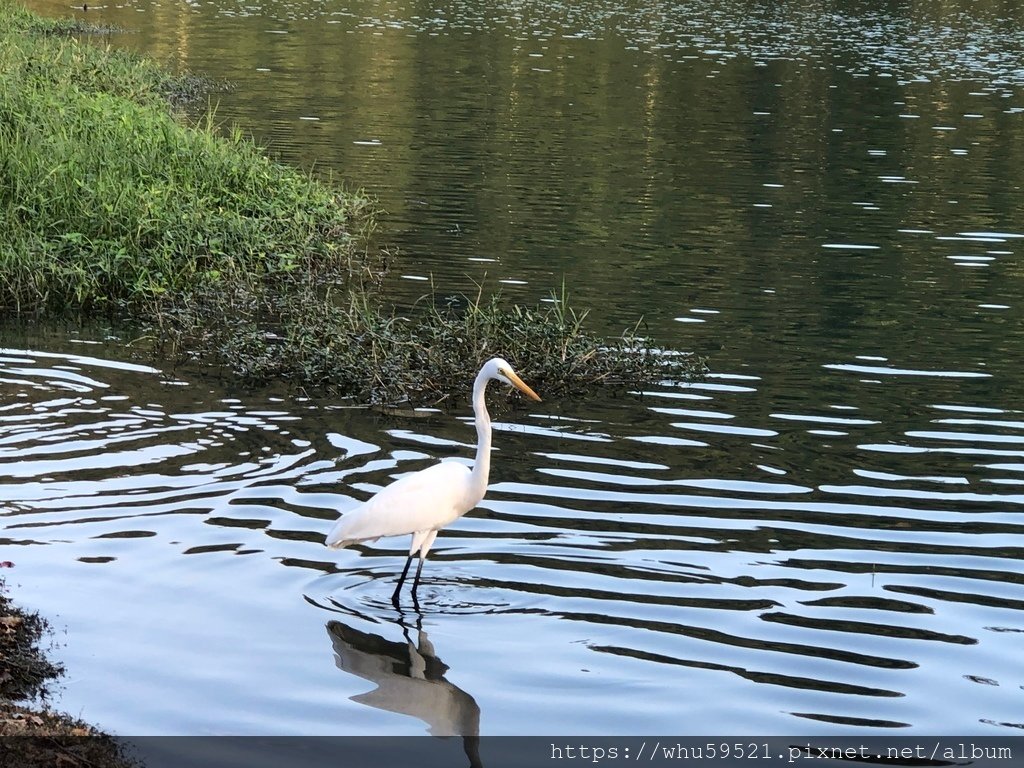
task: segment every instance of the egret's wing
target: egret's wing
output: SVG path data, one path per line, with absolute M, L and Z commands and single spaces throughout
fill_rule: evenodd
M 453 521 L 471 508 L 470 471 L 465 465 L 451 461 L 445 461 L 401 478 L 384 488 L 369 500 L 343 515 L 327 536 L 326 546 L 338 548 L 359 541 L 372 540 L 383 537 L 437 529 Z

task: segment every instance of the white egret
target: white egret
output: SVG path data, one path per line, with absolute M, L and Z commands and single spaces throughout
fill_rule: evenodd
M 517 388 L 532 400 L 540 402 L 541 398 L 516 375 L 509 363 L 500 358 L 493 358 L 484 364 L 475 380 L 473 390 L 473 407 L 478 440 L 475 462 L 472 470 L 459 462 L 445 461 L 401 478 L 382 489 L 370 499 L 344 514 L 328 534 L 325 542 L 328 547 L 341 548 L 357 542 L 372 542 L 382 537 L 413 534 L 408 558 L 391 600 L 396 603 L 414 555 L 420 555 L 412 591 L 414 601 L 424 561 L 440 529 L 450 524 L 475 507 L 484 497 L 488 482 L 492 433 L 490 418 L 486 408 L 485 393 L 488 382 L 493 379 Z

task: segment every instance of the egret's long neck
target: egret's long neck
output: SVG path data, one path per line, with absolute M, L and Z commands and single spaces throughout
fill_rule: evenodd
M 476 457 L 471 477 L 472 485 L 475 493 L 482 498 L 486 490 L 489 476 L 491 441 L 492 437 L 491 422 L 486 408 L 485 395 L 488 379 L 482 372 L 476 378 L 473 389 L 473 408 L 478 439 Z

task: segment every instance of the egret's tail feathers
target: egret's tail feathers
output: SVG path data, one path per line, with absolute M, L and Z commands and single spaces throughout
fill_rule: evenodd
M 325 545 L 330 548 L 339 549 L 346 547 L 360 540 L 359 538 L 353 538 L 343 525 L 344 519 L 336 524 L 328 534 L 325 540 Z
M 355 540 L 347 537 L 344 523 L 347 521 L 343 518 L 336 523 L 328 534 L 325 540 L 325 545 L 330 548 L 337 549 L 343 548 L 355 542 Z
M 326 546 L 333 549 L 339 549 L 344 548 L 355 542 L 349 539 L 333 538 L 329 535 L 324 542 Z
M 371 536 L 360 535 L 360 531 L 352 529 L 359 527 L 354 525 L 355 519 L 350 514 L 343 517 L 337 522 L 328 534 L 325 540 L 325 546 L 334 549 L 340 549 L 359 542 L 372 542 L 380 538 L 380 534 Z
M 333 549 L 340 549 L 354 543 L 359 540 L 358 534 L 353 529 L 358 517 L 355 513 L 360 509 L 357 507 L 344 512 L 341 516 L 334 524 L 327 535 L 325 541 L 326 546 Z
M 368 538 L 332 539 L 329 537 L 325 542 L 326 546 L 333 549 L 341 549 L 357 543 L 374 543 L 379 537 Z

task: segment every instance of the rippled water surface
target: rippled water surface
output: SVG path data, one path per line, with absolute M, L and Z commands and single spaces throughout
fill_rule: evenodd
M 0 538 L 19 597 L 68 629 L 56 651 L 69 670 L 60 705 L 118 733 L 402 734 L 1019 733 L 1024 726 L 1024 422 L 1020 248 L 1024 237 L 1024 17 L 1009 3 L 851 3 L 527 4 L 137 2 L 91 7 L 87 17 L 129 29 L 108 40 L 238 84 L 219 98 L 218 115 L 239 122 L 287 161 L 336 173 L 378 195 L 390 214 L 382 236 L 400 249 L 389 289 L 400 305 L 430 288 L 453 293 L 479 281 L 517 301 L 540 302 L 564 280 L 596 331 L 613 332 L 640 316 L 665 346 L 707 354 L 712 372 L 705 380 L 500 410 L 490 491 L 480 508 L 440 535 L 424 572 L 420 613 L 389 603 L 408 542 L 399 538 L 336 553 L 321 546 L 335 515 L 395 477 L 442 457 L 471 460 L 474 436 L 468 409 L 389 417 L 289 393 L 243 392 L 226 379 L 137 359 L 121 334 L 6 332 L 0 356 Z M 34 0 L 33 8 L 66 13 L 62 3 Z

